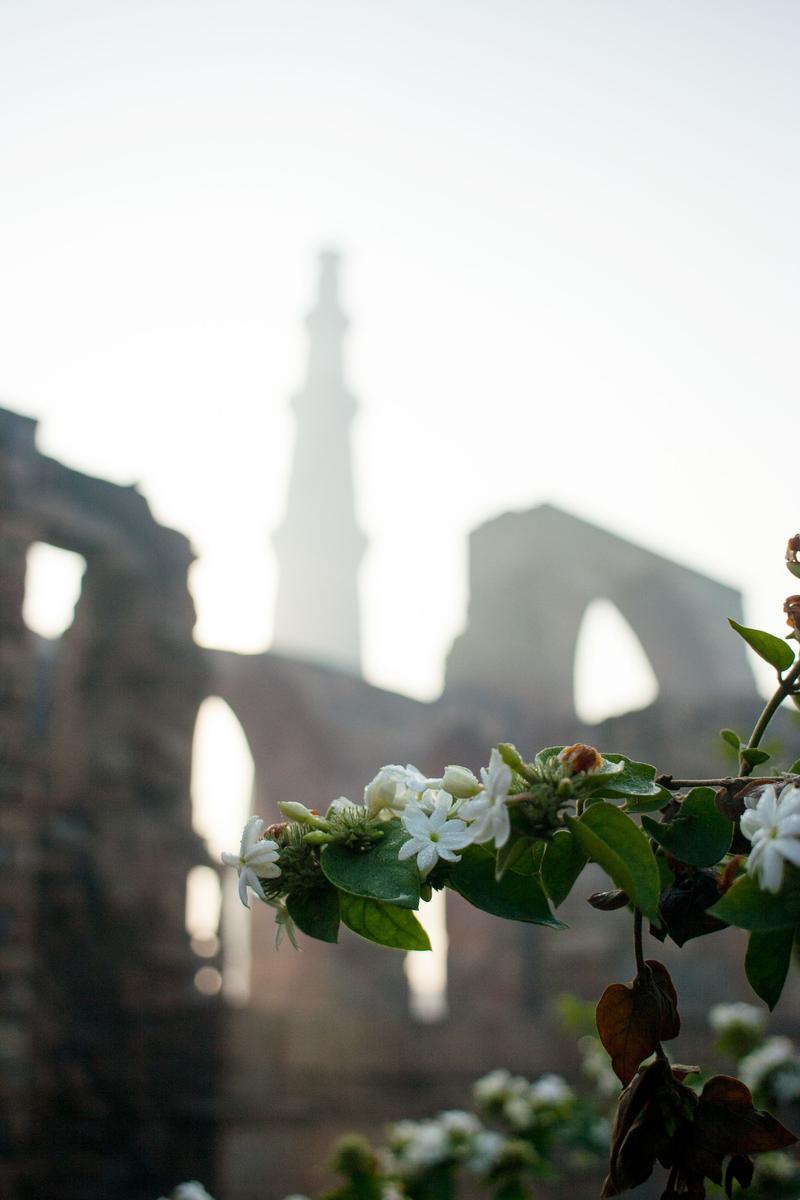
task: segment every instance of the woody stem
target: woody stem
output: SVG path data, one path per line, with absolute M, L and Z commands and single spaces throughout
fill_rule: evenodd
M 780 706 L 787 697 L 793 693 L 796 684 L 800 678 L 800 656 L 785 676 L 781 679 L 778 687 L 763 709 L 758 719 L 745 749 L 752 749 L 757 748 L 770 722 Z M 740 758 L 739 770 L 742 775 L 748 776 L 752 770 L 752 766 L 746 762 L 744 758 Z
M 634 911 L 634 947 L 637 972 L 637 977 L 645 974 L 646 968 L 643 951 L 643 941 L 642 937 L 643 929 L 643 919 L 641 910 L 637 907 Z

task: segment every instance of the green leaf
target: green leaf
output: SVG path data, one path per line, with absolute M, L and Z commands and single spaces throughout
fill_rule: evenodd
M 580 844 L 569 830 L 564 829 L 556 832 L 551 841 L 547 844 L 542 861 L 541 876 L 545 889 L 557 908 L 566 899 L 587 862 L 587 855 Z
M 797 758 L 788 769 L 788 773 L 793 774 L 800 774 L 800 758 Z
M 773 1010 L 781 994 L 786 978 L 791 958 L 795 934 L 795 929 L 791 927 L 772 930 L 751 932 L 745 962 L 745 967 L 747 978 L 756 994 Z
M 565 817 L 566 823 L 588 857 L 600 865 L 646 916 L 657 920 L 660 889 L 659 869 L 647 838 L 638 826 L 620 809 L 611 804 L 599 803 L 587 809 L 580 818 Z
M 638 814 L 655 812 L 665 807 L 673 798 L 673 793 L 662 787 L 658 787 L 657 793 L 650 796 L 636 796 L 628 798 L 623 806 L 625 812 Z
M 769 663 L 780 672 L 788 670 L 794 662 L 795 658 L 794 653 L 784 640 L 764 631 L 743 626 L 729 617 L 729 624 L 747 643 L 760 657 Z
M 764 931 L 797 926 L 800 922 L 800 871 L 787 865 L 783 886 L 777 895 L 762 889 L 754 878 L 746 874 L 739 877 L 721 899 L 707 911 L 712 915 L 730 924 L 747 930 Z
M 495 876 L 497 880 L 501 880 L 506 871 L 510 869 L 524 875 L 532 875 L 538 872 L 541 855 L 539 850 L 540 844 L 528 837 L 523 836 L 511 839 L 497 852 L 495 864 Z
M 358 851 L 339 844 L 326 846 L 321 855 L 321 866 L 326 877 L 338 890 L 415 910 L 420 900 L 420 881 L 419 874 L 414 859 L 399 861 L 398 856 L 399 849 L 409 837 L 401 823 L 397 822 L 387 828 L 384 838 L 366 851 Z
M 672 821 L 666 824 L 661 824 L 646 816 L 642 818 L 642 825 L 649 835 L 671 855 L 682 862 L 701 868 L 714 866 L 729 849 L 733 832 L 733 824 L 716 809 L 714 789 L 709 787 L 695 787 L 689 792 L 681 804 L 680 811 Z
M 286 898 L 286 907 L 290 916 L 298 928 L 306 935 L 321 941 L 331 943 L 337 942 L 340 919 L 339 893 L 334 887 L 327 885 L 291 894 Z
M 722 729 L 720 733 L 721 738 L 731 747 L 738 752 L 742 743 L 739 735 L 734 731 L 730 729 Z
M 566 927 L 553 914 L 538 877 L 522 875 L 513 870 L 508 871 L 499 882 L 495 878 L 495 860 L 493 854 L 477 846 L 468 846 L 463 852 L 460 862 L 453 864 L 449 871 L 447 884 L 475 907 L 503 918 L 559 928 Z
M 656 782 L 656 768 L 649 764 L 637 762 L 619 754 L 609 753 L 603 756 L 612 762 L 625 764 L 622 772 L 613 776 L 603 789 L 602 794 L 607 797 L 627 799 L 630 797 L 655 798 L 663 795 L 664 791 Z
M 367 939 L 387 947 L 410 951 L 429 950 L 430 944 L 427 934 L 413 913 L 404 908 L 365 897 L 340 893 L 340 913 L 342 922 L 354 932 Z
M 767 761 L 771 756 L 769 752 L 756 748 L 743 747 L 740 752 L 740 757 L 751 767 L 755 767 Z

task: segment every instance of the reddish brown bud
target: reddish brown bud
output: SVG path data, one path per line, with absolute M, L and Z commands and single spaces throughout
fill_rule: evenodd
M 262 839 L 268 839 L 278 841 L 282 834 L 289 824 L 288 820 L 271 824 L 265 829 L 262 835 Z
M 602 769 L 604 760 L 598 750 L 591 746 L 579 743 L 564 748 L 559 755 L 560 762 L 571 769 L 571 773 L 585 773 L 596 772 Z
M 787 623 L 796 634 L 800 628 L 800 595 L 792 595 L 787 598 L 784 604 L 783 609 L 787 616 Z

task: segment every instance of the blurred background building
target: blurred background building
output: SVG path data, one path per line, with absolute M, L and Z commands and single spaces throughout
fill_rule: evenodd
M 350 1127 L 376 1134 L 386 1120 L 464 1104 L 469 1081 L 497 1064 L 525 1072 L 574 1068 L 570 1047 L 559 1041 L 550 1002 L 559 989 L 593 998 L 601 980 L 632 973 L 621 913 L 583 922 L 583 885 L 565 907 L 571 933 L 502 923 L 450 896 L 435 909 L 436 952 L 427 969 L 343 931 L 338 948 L 303 940 L 301 953 L 275 948 L 271 911 L 256 910 L 252 924 L 238 904 L 233 873 L 224 883 L 220 926 L 218 870 L 192 823 L 192 742 L 199 708 L 210 696 L 224 702 L 239 724 L 253 761 L 252 810 L 270 819 L 284 797 L 322 808 L 339 793 L 355 798 L 383 762 L 412 762 L 433 775 L 451 761 L 479 768 L 496 740 L 513 740 L 526 750 L 583 738 L 691 774 L 713 765 L 721 697 L 728 722 L 747 721 L 757 697 L 741 643 L 727 635 L 724 616 L 742 617 L 737 592 L 550 505 L 496 517 L 471 535 L 469 623 L 449 652 L 443 695 L 429 704 L 371 686 L 361 675 L 357 573 L 365 542 L 355 517 L 349 431 L 355 404 L 345 380 L 336 254 L 321 258 L 318 296 L 309 320 L 308 371 L 295 403 L 297 434 L 285 520 L 276 538 L 280 568 L 274 648 L 260 655 L 201 649 L 193 640 L 194 609 L 186 581 L 193 553 L 184 537 L 157 524 L 140 492 L 81 474 L 39 453 L 31 419 L 0 411 L 0 718 L 2 1042 L 2 1194 L 14 1200 L 151 1200 L 187 1176 L 204 1178 L 226 1200 L 267 1200 L 319 1187 L 329 1139 Z M 638 638 L 652 669 L 654 699 L 644 707 L 591 726 L 576 711 L 573 668 L 588 610 L 600 602 L 614 607 Z M 86 566 L 72 624 L 58 640 L 36 636 L 24 622 L 27 555 L 41 543 L 80 554 Z M 690 946 L 677 957 L 660 948 L 685 990 L 689 1031 L 706 1001 L 695 981 L 703 963 Z M 417 591 L 434 586 L 405 561 L 386 586 Z M 387 478 L 387 486 L 415 487 L 414 463 Z M 210 901 L 191 917 L 197 887 Z

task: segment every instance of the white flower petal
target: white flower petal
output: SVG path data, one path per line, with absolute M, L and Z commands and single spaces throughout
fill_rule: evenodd
M 785 859 L 792 863 L 793 865 L 800 866 L 800 840 L 794 837 L 783 837 L 781 828 L 781 834 L 774 840 L 773 844 L 777 852 Z
M 784 868 L 784 861 L 781 855 L 776 849 L 774 842 L 766 845 L 762 860 L 760 879 L 762 888 L 773 893 L 779 893 L 782 884 Z
M 417 856 L 417 865 L 421 875 L 424 877 L 429 873 L 439 858 L 437 844 L 429 842 L 420 850 Z

